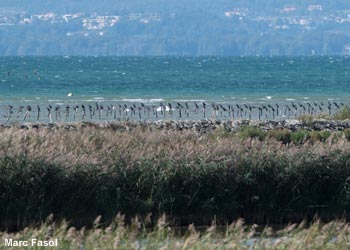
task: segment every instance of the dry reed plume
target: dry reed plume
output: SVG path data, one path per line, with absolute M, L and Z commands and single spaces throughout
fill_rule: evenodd
M 58 239 L 58 245 L 55 249 L 65 250 L 88 249 L 121 250 L 191 250 L 195 249 L 208 250 L 218 249 L 223 250 L 242 250 L 246 249 L 265 250 L 301 250 L 308 249 L 312 250 L 321 249 L 331 249 L 344 250 L 349 249 L 350 241 L 350 225 L 340 221 L 335 221 L 325 224 L 321 224 L 318 220 L 306 228 L 305 223 L 297 224 L 291 224 L 279 231 L 275 231 L 271 228 L 267 227 L 261 231 L 257 231 L 255 225 L 251 226 L 244 225 L 243 221 L 239 220 L 226 227 L 225 230 L 218 230 L 214 224 L 204 231 L 200 232 L 195 229 L 194 225 L 190 225 L 186 233 L 181 234 L 177 233 L 163 221 L 159 221 L 157 226 L 152 230 L 146 229 L 141 222 L 136 218 L 131 225 L 125 226 L 122 216 L 118 215 L 114 222 L 107 227 L 100 228 L 98 224 L 98 219 L 96 220 L 93 228 L 89 230 L 83 228 L 79 230 L 73 227 L 69 227 L 67 223 L 56 224 L 46 223 L 38 228 L 27 228 L 20 232 L 11 234 L 7 233 L 0 233 L 0 238 L 4 243 L 5 239 L 22 240 L 30 240 L 34 238 L 38 239 L 53 240 Z M 18 247 L 6 247 L 1 243 L 0 249 L 18 249 Z M 28 246 L 24 249 L 39 249 L 41 248 Z
M 335 143 L 330 139 L 325 143 L 318 142 L 314 143 L 305 143 L 302 147 L 291 144 L 285 145 L 271 137 L 261 141 L 252 137 L 243 141 L 239 136 L 226 134 L 220 130 L 212 133 L 201 135 L 188 131 L 181 132 L 164 130 L 150 131 L 138 128 L 128 132 L 115 131 L 108 129 L 85 128 L 74 131 L 57 130 L 49 131 L 45 129 L 37 130 L 23 130 L 12 128 L 0 130 L 0 156 L 23 156 L 35 160 L 43 160 L 69 167 L 79 164 L 92 164 L 102 166 L 113 164 L 118 157 L 128 157 L 130 162 L 151 159 L 160 161 L 170 159 L 174 161 L 185 161 L 189 163 L 195 159 L 200 159 L 204 162 L 224 163 L 230 160 L 235 162 L 237 158 L 252 154 L 258 157 L 271 153 L 292 157 L 303 152 L 307 152 L 312 155 L 326 155 L 334 151 L 349 152 L 350 144 L 345 138 L 334 133 L 334 137 L 339 137 Z

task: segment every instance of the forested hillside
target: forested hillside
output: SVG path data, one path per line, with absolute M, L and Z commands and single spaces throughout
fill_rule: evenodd
M 348 55 L 350 51 L 350 2 L 342 0 L 331 1 L 327 0 L 309 1 L 293 0 L 285 1 L 269 0 L 263 1 L 251 0 L 247 1 L 239 0 L 179 0 L 175 1 L 167 0 L 98 0 L 81 1 L 75 0 L 1 0 L 0 5 L 0 55 L 190 55 L 194 56 L 201 55 Z

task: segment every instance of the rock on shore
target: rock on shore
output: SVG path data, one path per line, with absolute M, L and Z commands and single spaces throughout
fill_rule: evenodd
M 269 120 L 262 121 L 250 120 L 245 120 L 225 121 L 205 119 L 206 120 L 198 120 L 194 121 L 190 120 L 180 121 L 166 120 L 135 122 L 137 121 L 101 122 L 88 122 L 66 123 L 28 123 L 20 124 L 16 123 L 12 124 L 1 124 L 0 128 L 4 129 L 8 128 L 31 129 L 47 129 L 52 130 L 57 129 L 74 130 L 86 127 L 91 127 L 105 129 L 111 129 L 121 131 L 129 131 L 137 127 L 157 130 L 162 129 L 173 130 L 177 131 L 190 130 L 202 133 L 206 133 L 218 129 L 224 129 L 230 132 L 234 132 L 245 126 L 259 127 L 264 131 L 279 129 L 287 129 L 291 131 L 303 130 L 316 131 L 321 131 L 325 130 L 330 131 L 342 131 L 350 127 L 350 120 L 338 121 L 340 120 L 316 120 L 309 122 L 304 122 L 297 120 L 283 120 L 279 121 Z

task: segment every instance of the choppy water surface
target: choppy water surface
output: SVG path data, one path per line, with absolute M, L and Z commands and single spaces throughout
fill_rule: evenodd
M 2 114 L 6 114 L 7 107 L 10 103 L 15 109 L 19 105 L 30 105 L 34 107 L 38 104 L 42 106 L 42 112 L 46 111 L 47 104 L 55 105 L 93 105 L 97 102 L 103 105 L 122 104 L 137 104 L 142 103 L 159 107 L 159 103 L 182 103 L 187 102 L 193 107 L 194 100 L 200 103 L 205 101 L 210 107 L 211 103 L 259 105 L 264 104 L 289 103 L 328 102 L 339 102 L 348 103 L 350 99 L 350 59 L 346 57 L 272 57 L 199 57 L 195 58 L 187 57 L 1 57 L 0 62 L 0 104 Z

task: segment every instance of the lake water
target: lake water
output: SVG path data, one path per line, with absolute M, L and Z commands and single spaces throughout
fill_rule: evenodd
M 96 102 L 106 110 L 107 105 L 127 104 L 129 112 L 132 104 L 138 107 L 141 103 L 159 108 L 160 104 L 172 103 L 174 110 L 177 102 L 189 104 L 190 115 L 194 115 L 193 111 L 195 102 L 202 108 L 201 103 L 206 101 L 208 108 L 206 118 L 212 114 L 209 108 L 212 103 L 227 105 L 255 105 L 256 111 L 258 105 L 278 104 L 292 103 L 305 105 L 316 102 L 324 104 L 323 111 L 328 112 L 326 103 L 330 102 L 335 111 L 334 101 L 348 104 L 350 100 L 350 57 L 345 57 L 0 57 L 0 109 L 3 120 L 9 112 L 8 105 L 12 104 L 14 115 L 19 105 L 32 106 L 32 112 L 36 111 L 36 106 L 40 105 L 42 114 L 45 118 L 47 105 L 64 107 L 84 104 L 88 110 L 88 105 L 96 107 Z M 102 119 L 107 118 L 106 114 L 102 113 Z M 315 110 L 322 111 L 315 105 Z M 183 113 L 181 118 L 188 118 Z M 21 112 L 19 119 L 23 118 Z M 140 117 L 135 113 L 135 117 Z M 198 117 L 202 115 L 196 113 Z

